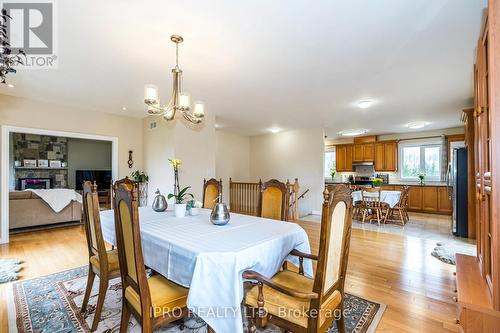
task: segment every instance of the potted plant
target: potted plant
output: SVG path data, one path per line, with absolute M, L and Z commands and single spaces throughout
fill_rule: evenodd
M 148 184 L 149 177 L 143 171 L 135 170 L 136 171 L 132 172 L 131 176 L 134 181 L 138 182 L 138 186 L 139 194 L 138 192 L 139 200 L 139 206 L 147 206 L 147 202 Z
M 373 187 L 378 189 L 379 188 L 383 185 L 383 179 L 381 178 L 374 178 L 372 182 L 373 186 Z
M 333 181 L 336 175 L 336 168 L 335 163 L 332 163 L 331 168 L 330 166 L 330 170 L 331 180 Z
M 424 185 L 424 180 L 426 175 L 425 171 L 422 171 L 417 174 L 419 175 L 417 175 L 420 181 L 420 185 Z
M 186 191 L 191 187 L 189 185 L 181 190 L 176 194 L 171 193 L 168 195 L 168 199 L 173 198 L 175 198 L 175 204 L 174 206 L 175 216 L 179 218 L 179 217 L 183 217 L 186 215 L 187 201 L 186 201 L 188 197 L 194 198 L 195 197 L 191 194 Z
M 193 216 L 198 215 L 199 213 L 199 208 L 203 207 L 201 202 L 194 199 L 187 201 L 187 209 L 190 215 Z

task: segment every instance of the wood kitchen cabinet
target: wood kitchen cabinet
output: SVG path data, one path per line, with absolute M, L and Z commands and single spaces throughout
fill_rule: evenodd
M 422 201 L 422 187 L 420 186 L 412 186 L 409 188 L 408 197 L 408 210 L 413 211 L 421 211 L 423 206 Z
M 336 148 L 336 171 L 339 172 L 348 172 L 352 171 L 353 148 L 351 144 L 347 144 L 349 145 L 337 145 Z
M 393 141 L 388 142 L 379 142 L 375 143 L 374 148 L 374 165 L 375 171 L 386 171 L 393 172 L 397 171 L 397 161 L 398 149 L 397 142 Z
M 452 202 L 449 194 L 449 190 L 448 187 L 438 187 L 438 211 L 441 213 L 447 214 L 451 214 L 452 212 Z
M 354 144 L 353 147 L 353 161 L 356 162 L 372 162 L 374 161 L 375 153 L 375 148 L 373 143 L 369 143 L 365 144 Z
M 452 204 L 448 194 L 448 187 L 444 186 L 424 186 L 416 185 L 409 187 L 408 206 L 408 210 L 415 212 L 433 213 L 446 215 L 450 215 L 452 211 Z
M 422 210 L 428 212 L 437 212 L 438 210 L 438 188 L 436 187 L 432 187 L 424 186 L 426 187 L 422 187 Z

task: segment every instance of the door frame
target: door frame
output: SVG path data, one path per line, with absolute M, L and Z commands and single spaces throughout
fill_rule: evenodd
M 10 176 L 9 167 L 10 133 L 21 133 L 75 138 L 93 140 L 108 141 L 112 143 L 112 179 L 117 179 L 118 173 L 118 138 L 116 137 L 65 131 L 41 129 L 6 125 L 1 125 L 1 155 L 0 162 L 1 168 L 0 181 L 1 185 L 0 192 L 0 209 L 1 213 L 0 220 L 0 244 L 9 243 L 9 192 Z

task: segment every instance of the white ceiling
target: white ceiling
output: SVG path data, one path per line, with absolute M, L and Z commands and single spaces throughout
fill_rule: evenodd
M 184 72 L 184 86 L 194 100 L 204 100 L 207 112 L 216 113 L 218 124 L 229 130 L 250 135 L 262 133 L 274 126 L 286 129 L 322 126 L 330 137 L 341 130 L 364 127 L 374 134 L 408 131 L 404 124 L 413 121 L 426 121 L 430 123 L 424 130 L 458 126 L 461 108 L 471 105 L 474 50 L 479 33 L 485 0 L 378 0 L 308 1 L 304 0 L 212 1 L 177 0 L 173 1 L 103 1 L 73 0 L 57 1 L 58 19 L 58 70 L 24 70 L 8 79 L 17 86 L 13 90 L 2 86 L 0 93 L 22 96 L 34 99 L 122 114 L 144 117 L 143 84 L 152 82 L 160 87 L 160 96 L 166 103 L 171 90 L 170 70 L 174 64 L 174 48 L 168 37 L 175 32 L 186 38 L 180 49 L 180 65 Z M 376 105 L 364 111 L 356 107 L 357 101 L 373 99 Z

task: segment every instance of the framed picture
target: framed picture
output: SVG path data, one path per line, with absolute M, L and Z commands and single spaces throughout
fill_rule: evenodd
M 31 167 L 33 168 L 37 167 L 37 160 L 33 159 L 25 159 L 23 162 L 23 166 L 26 167 Z
M 44 159 L 39 159 L 38 162 L 38 167 L 48 167 L 49 165 L 48 160 Z
M 61 168 L 61 161 L 59 160 L 50 160 L 49 162 L 50 168 Z

